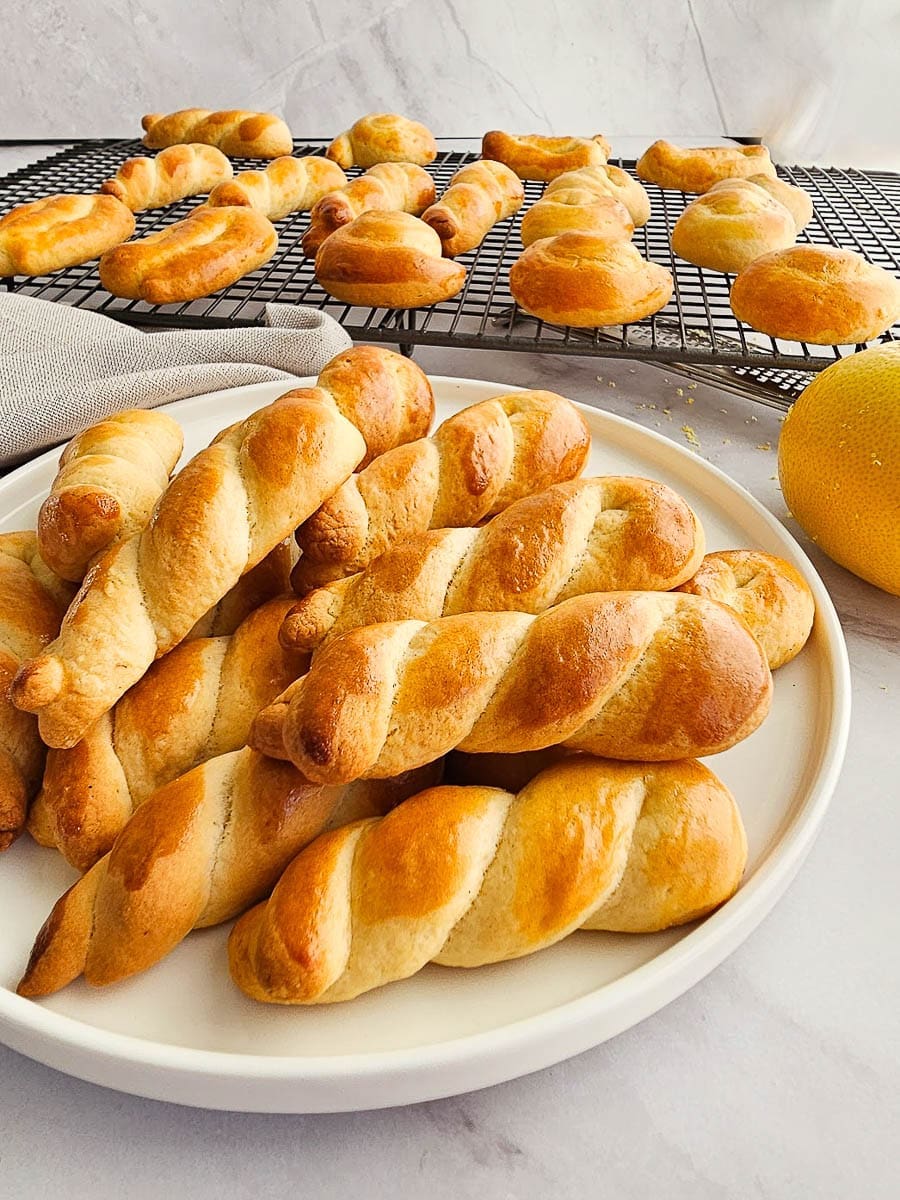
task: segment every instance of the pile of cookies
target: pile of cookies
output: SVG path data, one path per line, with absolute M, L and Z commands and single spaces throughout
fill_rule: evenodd
M 703 268 L 736 274 L 730 297 L 734 315 L 759 331 L 790 341 L 829 345 L 857 344 L 876 338 L 900 318 L 900 282 L 889 271 L 871 263 L 857 252 L 830 245 L 794 244 L 813 216 L 813 206 L 807 192 L 778 178 L 766 147 L 757 145 L 686 150 L 658 140 L 638 159 L 637 175 L 662 187 L 700 194 L 682 213 L 672 230 L 672 250 L 683 259 Z
M 733 313 L 755 329 L 784 339 L 818 344 L 855 344 L 876 338 L 900 318 L 900 280 L 854 251 L 828 246 L 794 244 L 814 214 L 809 194 L 779 178 L 764 145 L 683 149 L 659 140 L 637 161 L 636 176 L 661 188 L 700 194 L 684 210 L 672 229 L 671 248 L 681 259 L 703 268 L 737 275 L 730 296 Z M 640 256 L 630 241 L 636 227 L 645 224 L 651 214 L 646 192 L 625 172 L 604 164 L 567 171 L 556 160 L 555 139 L 508 139 L 501 148 L 524 178 L 551 180 L 543 195 L 522 220 L 522 240 L 527 249 L 510 270 L 510 290 L 522 310 L 551 323 L 590 328 L 628 323 L 661 310 L 672 297 L 674 282 L 669 270 Z M 483 154 L 491 153 L 498 135 L 486 135 Z M 530 153 L 515 160 L 515 143 L 525 143 Z M 546 150 L 546 160 L 536 160 L 535 145 Z
M 0 275 L 41 274 L 97 258 L 101 284 L 115 296 L 159 304 L 194 300 L 227 287 L 270 260 L 278 248 L 277 222 L 297 212 L 311 212 L 301 249 L 315 264 L 316 280 L 329 295 L 350 305 L 401 309 L 428 306 L 450 299 L 464 289 L 468 271 L 458 258 L 478 248 L 495 224 L 512 218 L 525 204 L 523 180 L 544 182 L 547 189 L 521 220 L 522 254 L 510 269 L 509 288 L 521 310 L 552 324 L 591 328 L 625 325 L 652 315 L 670 303 L 675 285 L 671 270 L 640 255 L 631 238 L 650 218 L 650 199 L 640 180 L 699 196 L 684 211 L 671 231 L 673 253 L 701 268 L 737 274 L 731 298 L 735 315 L 762 332 L 797 341 L 843 345 L 873 339 L 900 318 L 900 281 L 850 249 L 794 243 L 814 213 L 808 194 L 778 178 L 765 146 L 728 146 L 685 150 L 660 140 L 639 159 L 636 178 L 608 162 L 611 149 L 605 137 L 549 137 L 492 131 L 484 135 L 481 160 L 462 166 L 439 199 L 428 166 L 437 157 L 437 143 L 425 125 L 396 114 L 369 114 L 333 140 L 323 156 L 292 157 L 292 137 L 283 120 L 271 114 L 191 109 L 143 117 L 144 144 L 159 155 L 129 159 L 95 196 L 60 195 L 20 206 L 0 219 Z M 133 242 L 135 213 L 204 194 L 208 198 L 183 219 Z M 234 173 L 228 155 L 272 159 L 265 169 Z M 364 169 L 349 181 L 345 169 Z
M 0 536 L 0 840 L 7 849 L 23 830 L 83 873 L 48 914 L 18 988 L 24 997 L 47 996 L 79 977 L 104 986 L 152 967 L 196 928 L 236 920 L 229 944 L 231 976 L 245 994 L 268 1003 L 303 1004 L 342 1000 L 417 972 L 428 962 L 470 967 L 532 953 L 580 929 L 640 933 L 695 920 L 725 902 L 739 885 L 746 859 L 746 838 L 735 799 L 698 756 L 716 754 L 753 733 L 769 712 L 773 671 L 800 651 L 813 623 L 811 590 L 790 564 L 752 549 L 707 553 L 701 523 L 685 500 L 663 482 L 623 476 L 583 477 L 591 442 L 582 414 L 567 398 L 543 390 L 504 393 L 459 411 L 431 432 L 434 404 L 430 382 L 415 364 L 383 348 L 358 345 L 327 364 L 313 387 L 297 388 L 228 428 L 178 471 L 182 431 L 165 412 L 124 412 L 80 433 L 66 449 L 34 530 Z

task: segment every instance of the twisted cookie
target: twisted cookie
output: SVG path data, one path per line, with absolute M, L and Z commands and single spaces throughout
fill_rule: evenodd
M 317 839 L 291 863 L 269 899 L 247 913 L 235 926 L 229 941 L 230 970 L 235 983 L 252 998 L 274 1003 L 307 1004 L 345 1000 L 394 980 L 411 976 L 432 960 L 446 966 L 469 967 L 521 957 L 552 945 L 577 929 L 648 932 L 690 921 L 711 911 L 736 892 L 746 861 L 746 840 L 738 808 L 727 789 L 701 763 L 690 761 L 654 766 L 578 757 L 545 770 L 516 794 L 484 787 L 437 787 L 413 797 L 384 818 L 358 822 Z
M 517 612 L 461 614 L 430 622 L 406 621 L 359 627 L 326 644 L 315 656 L 309 672 L 255 719 L 249 742 L 262 752 L 289 759 L 310 779 L 325 782 L 384 777 L 436 759 L 454 748 L 474 752 L 520 752 L 558 744 L 611 758 L 653 761 L 705 755 L 724 750 L 756 730 L 771 702 L 771 676 L 762 650 L 739 616 L 712 600 L 677 593 L 621 592 L 577 596 L 535 617 Z
M 515 502 L 482 528 L 432 530 L 405 538 L 372 562 L 364 572 L 308 592 L 287 615 L 280 634 L 284 646 L 312 651 L 321 641 L 362 625 L 407 619 L 430 620 L 462 612 L 509 610 L 537 613 L 572 596 L 593 592 L 633 589 L 666 591 L 692 576 L 703 559 L 704 535 L 695 515 L 685 501 L 665 485 L 642 479 L 613 476 L 564 482 Z
M 630 239 L 634 232 L 634 224 L 627 208 L 611 195 L 598 193 L 588 188 L 574 185 L 568 188 L 559 188 L 551 194 L 546 194 L 528 210 L 521 223 L 521 241 L 527 247 L 539 240 L 574 231 L 613 241 Z
M 771 670 L 775 670 L 793 659 L 804 646 L 811 632 L 815 610 L 813 595 L 807 583 L 793 565 L 777 556 L 754 550 L 732 550 L 711 553 L 705 556 L 696 574 L 677 589 L 682 592 L 708 597 L 726 605 L 740 614 L 764 650 Z
M 381 456 L 360 473 L 351 477 L 296 533 L 303 554 L 291 577 L 298 592 L 359 571 L 401 537 L 433 528 L 471 526 L 499 512 L 524 496 L 580 474 L 588 456 L 590 440 L 584 420 L 570 401 L 547 391 L 521 391 L 480 402 L 446 420 L 431 438 L 423 438 Z
M 83 872 L 106 853 L 135 809 L 160 787 L 203 762 L 244 746 L 255 713 L 272 701 L 307 668 L 308 657 L 283 650 L 277 642 L 277 631 L 291 602 L 289 597 L 273 599 L 246 618 L 233 635 L 187 640 L 162 657 L 74 747 L 49 751 L 41 790 L 30 812 L 29 829 L 39 843 L 56 846 L 69 862 Z
M 71 747 L 141 677 L 152 662 L 180 642 L 211 607 L 344 481 L 366 452 L 363 437 L 328 398 L 312 390 L 279 399 L 231 427 L 180 471 L 158 502 L 149 526 L 109 549 L 91 569 L 54 642 L 20 668 L 13 683 L 13 701 L 21 709 L 38 713 L 43 741 L 54 747 Z
M 221 183 L 212 190 L 206 202 L 207 207 L 249 206 L 256 209 L 271 221 L 279 220 L 294 212 L 311 209 L 329 191 L 346 186 L 347 180 L 340 166 L 318 155 L 299 157 L 286 156 L 275 159 L 265 169 L 240 172 L 234 179 Z
M 208 193 L 223 181 L 231 179 L 233 172 L 231 164 L 222 152 L 213 146 L 199 144 L 170 146 L 153 158 L 142 156 L 126 159 L 113 178 L 105 181 L 100 188 L 100 193 L 116 196 L 133 212 L 168 206 L 184 198 Z
M 309 228 L 302 238 L 302 250 L 307 257 L 314 257 L 328 236 L 342 226 L 349 224 L 363 214 L 371 211 L 404 212 L 416 216 L 423 212 L 435 199 L 434 181 L 423 168 L 410 163 L 383 163 L 374 166 L 342 188 L 330 191 L 317 202 L 312 209 Z
M 814 615 L 814 600 L 808 585 L 796 569 L 785 560 L 757 550 L 733 550 L 707 553 L 696 573 L 676 590 L 713 599 L 738 612 L 766 654 L 770 670 L 775 670 L 791 660 L 802 648 L 810 633 Z M 480 784 L 517 790 L 541 770 L 573 752 L 565 747 L 553 746 L 523 753 L 491 754 L 469 754 L 457 751 L 449 755 L 445 763 L 445 781 L 460 784 Z
M 871 262 L 855 251 L 826 245 L 799 244 L 763 255 L 746 266 L 735 279 L 729 299 L 735 316 L 763 333 L 786 340 L 826 345 L 851 345 L 873 340 L 900 319 L 900 281 L 887 269 Z
M 761 255 L 793 245 L 796 235 L 796 223 L 790 211 L 763 188 L 748 180 L 730 179 L 718 183 L 688 204 L 674 225 L 671 236 L 672 250 L 683 259 L 696 265 L 723 272 L 737 273 Z
M 532 243 L 510 269 L 509 284 L 514 299 L 525 312 L 550 323 L 588 328 L 632 323 L 651 315 L 664 307 L 673 295 L 674 281 L 670 272 L 660 264 L 644 259 L 630 241 L 577 232 L 570 232 Z
M 92 560 L 110 546 L 144 527 L 181 454 L 183 445 L 183 433 L 175 420 L 161 411 L 127 410 L 87 428 L 70 441 L 60 457 L 60 468 L 38 515 L 38 545 L 44 561 L 62 578 L 80 583 Z
M 444 256 L 453 257 L 478 247 L 495 224 L 515 214 L 524 203 L 524 189 L 516 174 L 502 163 L 485 160 L 464 165 L 451 178 L 450 185 L 439 200 L 422 214 L 423 221 L 434 229 L 441 239 Z
M 162 788 L 137 809 L 109 852 L 59 899 L 38 935 L 18 993 L 33 997 L 53 993 L 83 974 L 89 984 L 109 984 L 151 967 L 179 944 L 192 929 L 213 926 L 235 917 L 266 894 L 298 851 L 320 832 L 358 818 L 386 812 L 394 804 L 437 780 L 439 770 L 431 767 L 396 780 L 360 783 L 344 788 L 319 787 L 304 780 L 287 764 L 274 762 L 245 749 L 213 759 Z
M 182 143 L 203 143 L 217 147 L 226 155 L 271 158 L 292 154 L 293 144 L 289 128 L 282 119 L 272 114 L 238 110 L 212 111 L 190 107 L 167 115 L 156 113 L 144 115 L 141 125 L 145 131 L 143 142 L 148 148 L 159 149 Z
M 0 851 L 7 849 L 22 830 L 29 804 L 39 787 L 46 753 L 34 717 L 15 709 L 9 696 L 10 683 L 22 661 L 41 651 L 56 635 L 74 588 L 54 575 L 40 557 L 34 532 L 0 533 Z

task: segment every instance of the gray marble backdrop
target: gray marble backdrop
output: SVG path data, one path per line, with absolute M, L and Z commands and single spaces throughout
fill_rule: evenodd
M 253 0 L 30 0 L 7 6 L 0 80 L 0 139 L 124 135 L 137 132 L 141 113 L 191 106 L 273 109 L 285 115 L 296 136 L 332 135 L 366 111 L 396 110 L 426 121 L 438 135 L 471 136 L 495 126 L 521 131 L 648 136 L 758 135 L 767 138 L 781 158 L 900 167 L 900 146 L 895 121 L 900 13 L 899 0 Z

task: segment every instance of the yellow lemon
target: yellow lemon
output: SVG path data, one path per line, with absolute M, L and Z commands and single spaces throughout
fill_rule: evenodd
M 819 374 L 795 402 L 783 425 L 779 445 L 779 474 L 785 501 L 800 525 L 826 554 L 855 574 L 889 592 L 900 595 L 900 343 L 888 343 L 842 359 Z

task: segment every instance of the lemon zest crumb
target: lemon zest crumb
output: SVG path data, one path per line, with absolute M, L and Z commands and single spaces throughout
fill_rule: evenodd
M 699 448 L 701 444 L 695 430 L 689 425 L 684 424 L 681 428 L 687 442 L 694 448 Z

